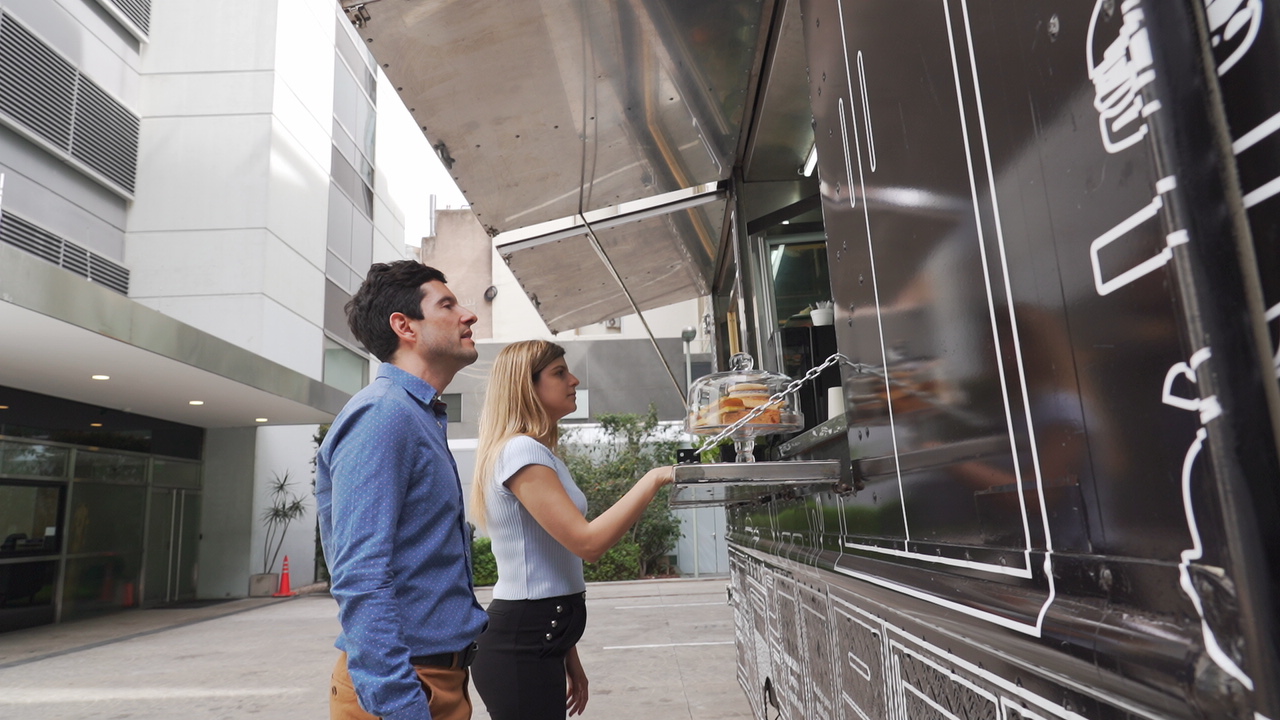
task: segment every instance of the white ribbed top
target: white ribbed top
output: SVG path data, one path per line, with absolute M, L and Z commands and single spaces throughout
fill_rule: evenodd
M 584 516 L 587 508 L 586 497 L 573 480 L 566 465 L 544 445 L 529 436 L 515 436 L 504 445 L 495 466 L 495 472 L 486 496 L 487 521 L 499 577 L 493 591 L 494 599 L 513 600 L 541 599 L 585 591 L 582 561 L 547 533 L 506 486 L 506 482 L 520 469 L 531 464 L 544 465 L 554 470 L 569 497 Z

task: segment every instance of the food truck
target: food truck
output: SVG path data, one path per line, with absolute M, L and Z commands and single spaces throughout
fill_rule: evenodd
M 696 297 L 710 297 L 715 373 L 689 387 L 689 429 L 738 445 L 732 461 L 680 466 L 672 502 L 726 506 L 739 679 L 756 718 L 882 719 L 1221 718 L 1280 720 L 1280 464 L 1277 453 L 1280 424 L 1280 2 L 1251 0 L 342 0 L 347 12 L 548 326 L 556 332 Z

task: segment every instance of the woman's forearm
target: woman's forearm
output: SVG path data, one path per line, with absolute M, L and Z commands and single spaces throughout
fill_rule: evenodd
M 596 562 L 637 522 L 649 504 L 653 501 L 662 485 L 666 484 L 663 473 L 669 478 L 671 468 L 658 468 L 649 472 L 634 484 L 631 489 L 610 508 L 588 523 L 579 548 L 569 548 L 586 562 Z
M 542 465 L 530 465 L 516 473 L 509 482 L 509 488 L 543 529 L 572 553 L 589 562 L 596 562 L 635 524 L 661 487 L 672 481 L 672 467 L 660 467 L 649 471 L 616 503 L 592 521 L 587 521 L 570 499 L 553 470 Z

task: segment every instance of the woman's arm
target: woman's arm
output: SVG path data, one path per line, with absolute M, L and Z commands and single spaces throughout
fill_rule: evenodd
M 566 701 L 567 716 L 579 715 L 583 713 L 588 700 L 588 681 L 584 670 L 579 658 L 576 644 L 568 653 L 565 658 L 567 694 Z
M 672 467 L 655 468 L 644 475 L 618 502 L 589 523 L 569 498 L 555 470 L 545 465 L 531 464 L 523 467 L 508 480 L 507 486 L 543 529 L 566 548 L 586 562 L 595 562 L 624 535 L 639 518 L 662 486 L 672 482 Z

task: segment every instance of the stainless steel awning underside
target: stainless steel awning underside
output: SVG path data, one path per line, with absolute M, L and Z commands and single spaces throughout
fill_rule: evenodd
M 553 330 L 564 330 L 632 312 L 630 300 L 642 310 L 707 294 L 714 260 L 730 206 L 722 189 L 707 190 L 729 179 L 743 152 L 743 126 L 756 102 L 755 85 L 773 22 L 774 0 L 732 0 L 711 3 L 664 0 L 379 0 L 362 3 L 342 1 L 360 20 L 357 28 L 491 235 L 499 236 L 500 251 Z
M 646 309 L 709 294 L 708 280 L 727 202 L 726 192 L 717 184 L 709 184 L 502 233 L 496 237 L 496 247 L 552 331 L 557 332 Z

